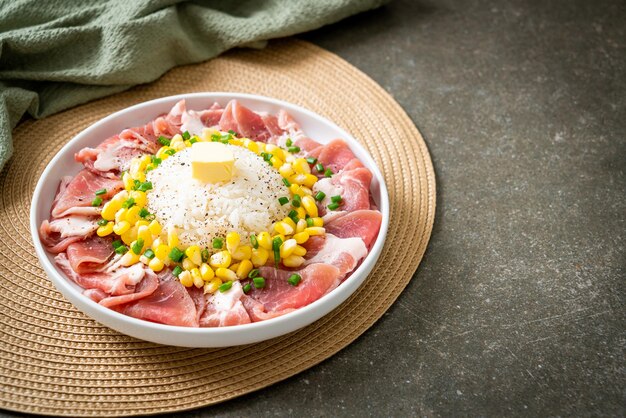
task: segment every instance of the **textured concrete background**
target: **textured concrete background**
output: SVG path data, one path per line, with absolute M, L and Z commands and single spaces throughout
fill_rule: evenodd
M 437 213 L 430 245 L 414 279 L 386 315 L 357 341 L 327 361 L 284 382 L 227 403 L 186 413 L 179 417 L 229 416 L 371 416 L 626 415 L 625 348 L 626 208 L 626 3 L 622 1 L 395 1 L 384 7 L 301 37 L 339 54 L 378 82 L 397 99 L 422 132 L 428 144 L 437 171 Z

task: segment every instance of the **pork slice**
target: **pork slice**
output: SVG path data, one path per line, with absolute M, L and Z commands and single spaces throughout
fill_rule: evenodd
M 358 210 L 351 212 L 346 212 L 342 215 L 325 224 L 326 234 L 332 234 L 341 238 L 358 237 L 362 239 L 366 247 L 370 249 L 379 232 L 382 220 L 382 214 L 376 210 Z
M 240 137 L 246 137 L 257 141 L 266 142 L 272 136 L 264 122 L 261 116 L 241 104 L 236 100 L 231 100 L 227 105 L 219 121 L 220 130 L 225 131 L 233 130 Z
M 94 233 L 98 227 L 97 222 L 95 218 L 75 215 L 66 217 L 52 220 L 53 221 L 44 220 L 39 229 L 41 241 L 49 252 L 56 254 L 66 250 L 70 244 L 84 239 Z
M 250 323 L 251 319 L 242 302 L 243 293 L 241 284 L 238 281 L 233 283 L 232 287 L 227 292 L 216 292 L 208 298 L 205 312 L 200 319 L 200 327 L 216 327 L 238 325 Z
M 106 200 L 123 188 L 123 183 L 117 179 L 112 179 L 98 175 L 84 168 L 71 180 L 63 190 L 59 190 L 59 194 L 55 198 L 56 203 L 53 207 L 51 213 L 52 217 L 59 218 L 73 214 L 77 215 L 92 216 L 99 215 L 101 208 L 92 206 L 95 191 L 102 189 L 106 189 L 106 193 L 100 196 L 102 199 Z
M 346 142 L 340 139 L 335 139 L 326 144 L 319 150 L 319 154 L 317 156 L 319 164 L 320 163 L 326 168 L 332 169 L 333 173 L 337 173 L 342 170 L 343 170 L 346 165 L 356 158 Z
M 67 257 L 71 267 L 76 273 L 81 274 L 96 272 L 102 271 L 104 266 L 106 266 L 109 259 L 114 253 L 111 237 L 101 237 L 94 235 L 82 241 L 71 243 L 67 248 Z
M 308 251 L 305 261 L 305 265 L 320 263 L 331 265 L 335 267 L 339 270 L 339 277 L 342 279 L 354 270 L 360 261 L 366 257 L 368 253 L 367 247 L 360 237 L 355 237 L 341 238 L 327 232 L 322 241 L 316 241 L 307 247 L 317 246 L 309 255 Z
M 107 296 L 98 300 L 98 303 L 103 306 L 110 308 L 121 305 L 140 300 L 149 296 L 157 290 L 159 283 L 157 276 L 152 270 L 144 268 L 145 275 L 141 281 L 136 285 L 134 290 L 132 293 L 116 296 Z M 102 295 L 97 293 L 90 296 L 100 297 Z

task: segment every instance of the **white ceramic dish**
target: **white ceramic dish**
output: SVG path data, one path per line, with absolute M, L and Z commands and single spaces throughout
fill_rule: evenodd
M 106 117 L 84 130 L 65 145 L 46 167 L 35 189 L 31 207 L 30 226 L 36 253 L 47 274 L 58 290 L 79 309 L 97 321 L 120 332 L 140 339 L 163 344 L 187 347 L 222 347 L 253 343 L 276 337 L 299 329 L 319 319 L 344 302 L 363 282 L 374 266 L 383 248 L 389 220 L 389 204 L 387 190 L 381 173 L 368 153 L 348 133 L 331 122 L 310 111 L 289 103 L 261 96 L 236 93 L 196 93 L 166 97 L 135 105 Z M 336 289 L 311 304 L 286 315 L 265 321 L 242 325 L 218 328 L 193 328 L 165 325 L 132 318 L 101 306 L 82 294 L 82 289 L 68 278 L 55 265 L 51 254 L 47 253 L 41 243 L 38 232 L 41 222 L 49 217 L 51 204 L 62 176 L 76 174 L 83 166 L 74 161 L 74 153 L 86 146 L 94 147 L 107 138 L 118 133 L 125 128 L 145 124 L 159 115 L 168 112 L 175 103 L 186 98 L 187 109 L 206 109 L 215 101 L 224 106 L 230 99 L 236 99 L 253 110 L 274 113 L 284 107 L 295 119 L 307 135 L 319 142 L 326 143 L 335 138 L 343 138 L 358 158 L 373 174 L 371 192 L 374 200 L 382 214 L 382 222 L 379 234 L 370 253 L 354 273 Z

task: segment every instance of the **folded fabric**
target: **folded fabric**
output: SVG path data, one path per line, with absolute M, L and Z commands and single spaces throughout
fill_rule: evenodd
M 26 113 L 35 118 L 40 118 L 88 101 L 125 90 L 134 85 L 153 81 L 175 66 L 203 61 L 213 57 L 232 47 L 250 45 L 262 46 L 264 40 L 287 36 L 317 28 L 359 12 L 381 6 L 386 0 L 260 0 L 235 1 L 231 0 L 197 1 L 170 0 L 14 0 L 0 5 L 0 170 L 12 153 L 11 131 Z

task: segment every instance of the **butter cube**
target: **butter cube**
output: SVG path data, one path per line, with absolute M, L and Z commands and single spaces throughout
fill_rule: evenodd
M 191 150 L 192 177 L 197 180 L 204 183 L 213 183 L 229 181 L 232 177 L 234 165 L 234 157 L 232 152 L 227 145 L 216 142 L 197 142 L 192 145 Z

